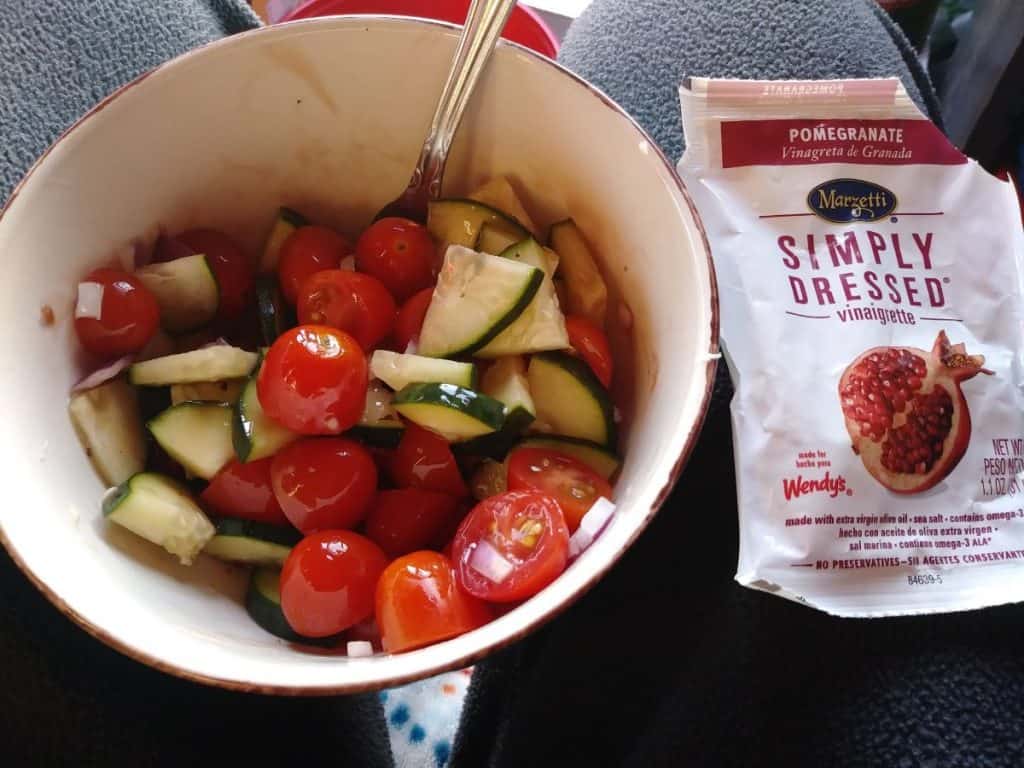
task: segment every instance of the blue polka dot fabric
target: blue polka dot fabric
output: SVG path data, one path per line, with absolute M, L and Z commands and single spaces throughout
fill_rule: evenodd
M 448 764 L 453 740 L 461 712 L 471 673 L 469 668 L 384 691 L 380 695 L 388 725 L 389 735 L 396 768 L 443 768 Z

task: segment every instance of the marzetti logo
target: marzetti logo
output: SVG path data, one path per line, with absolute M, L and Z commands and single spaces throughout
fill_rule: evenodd
M 872 222 L 891 214 L 896 206 L 896 196 L 889 190 L 879 185 L 863 180 L 843 178 L 827 181 L 813 188 L 807 196 L 807 205 L 819 217 L 834 223 L 845 223 L 853 221 Z

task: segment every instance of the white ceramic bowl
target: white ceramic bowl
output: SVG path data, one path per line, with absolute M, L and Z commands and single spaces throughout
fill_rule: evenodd
M 642 130 L 613 102 L 567 70 L 514 44 L 499 47 L 458 134 L 446 176 L 446 193 L 459 193 L 496 174 L 512 174 L 543 227 L 571 213 L 598 248 L 607 274 L 635 315 L 635 363 L 618 367 L 632 405 L 614 523 L 556 582 L 531 600 L 479 630 L 419 651 L 351 660 L 301 651 L 267 634 L 248 619 L 242 604 L 244 572 L 203 557 L 193 568 L 180 567 L 161 550 L 103 522 L 97 505 L 104 490 L 72 431 L 65 409 L 69 386 L 81 376 L 72 326 L 73 288 L 81 276 L 143 233 L 205 224 L 224 228 L 256 252 L 279 203 L 291 204 L 323 221 L 356 233 L 377 208 L 401 190 L 414 163 L 459 33 L 445 24 L 384 17 L 336 17 L 266 28 L 220 41 L 168 63 L 111 96 L 66 133 L 38 162 L 9 201 L 0 221 L 0 334 L 3 340 L 0 393 L 7 419 L 0 440 L 0 479 L 7 491 L 0 513 L 2 541 L 23 571 L 57 607 L 98 638 L 132 657 L 182 677 L 239 689 L 284 693 L 348 692 L 391 685 L 473 662 L 551 618 L 596 582 L 644 528 L 670 490 L 698 435 L 710 392 L 717 349 L 717 303 L 708 250 L 697 216 L 673 168 Z M 56 310 L 56 324 L 48 327 L 39 320 L 44 303 Z

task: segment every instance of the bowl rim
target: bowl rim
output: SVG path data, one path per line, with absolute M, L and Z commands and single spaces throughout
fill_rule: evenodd
M 426 665 L 413 673 L 389 674 L 371 682 L 293 685 L 278 683 L 251 682 L 199 672 L 165 660 L 115 635 L 82 615 L 37 575 L 22 557 L 0 522 L 0 542 L 18 568 L 55 608 L 94 638 L 128 658 L 183 680 L 235 691 L 286 696 L 324 696 L 381 690 L 468 666 L 522 639 L 561 614 L 593 588 L 632 545 L 650 523 L 674 488 L 693 451 L 707 417 L 720 353 L 718 290 L 710 244 L 700 215 L 676 169 L 658 145 L 631 115 L 600 89 L 558 62 L 516 42 L 500 39 L 499 46 L 509 47 L 566 77 L 589 92 L 633 128 L 658 158 L 688 209 L 699 235 L 707 265 L 710 325 L 708 347 L 703 352 L 705 383 L 697 414 L 666 482 L 620 548 L 588 577 L 571 597 L 533 617 L 519 630 L 486 642 L 474 651 L 454 658 Z M 175 66 L 206 50 L 234 44 L 236 40 L 265 35 L 282 34 L 297 27 L 335 25 L 348 21 L 355 25 L 365 25 L 368 21 L 435 27 L 449 31 L 462 29 L 460 25 L 434 19 L 380 14 L 382 15 L 332 16 L 293 20 L 265 26 L 210 41 L 180 54 L 140 74 L 107 95 L 63 131 L 32 165 L 16 185 L 0 210 L 0 224 L 22 190 L 53 151 L 74 132 L 118 98 L 163 69 Z

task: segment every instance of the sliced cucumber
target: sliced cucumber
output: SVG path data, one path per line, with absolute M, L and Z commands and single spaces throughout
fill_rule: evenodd
M 232 440 L 232 407 L 225 403 L 215 403 L 199 401 L 186 401 L 168 408 L 146 424 L 148 429 L 166 453 L 193 475 L 209 480 L 235 456 Z
M 258 357 L 256 353 L 228 345 L 218 345 L 149 360 L 132 365 L 129 369 L 129 382 L 137 386 L 160 386 L 174 384 L 217 381 L 247 377 L 257 363 Z
M 509 217 L 516 220 L 521 226 L 532 232 L 537 231 L 530 217 L 507 177 L 499 176 L 492 179 L 467 196 L 471 199 L 484 204 L 504 213 Z
M 118 377 L 94 388 L 73 394 L 68 407 L 72 423 L 86 453 L 102 480 L 109 486 L 119 485 L 144 468 L 146 457 L 146 445 L 136 390 L 125 381 L 123 377 Z
M 557 436 L 538 436 L 527 437 L 520 444 L 520 446 L 542 448 L 554 451 L 579 460 L 588 466 L 606 479 L 610 479 L 620 467 L 621 461 L 613 452 L 601 445 L 582 439 Z
M 256 289 L 257 310 L 261 333 L 264 343 L 268 348 L 286 330 L 292 326 L 290 310 L 283 300 L 276 275 L 262 275 L 257 278 Z
M 481 389 L 483 393 L 503 403 L 506 408 L 506 419 L 500 430 L 460 443 L 455 447 L 460 455 L 485 456 L 494 459 L 502 459 L 520 438 L 521 434 L 534 420 L 536 412 L 527 381 L 525 360 L 520 355 L 498 359 L 484 374 Z
M 265 245 L 260 264 L 260 271 L 266 273 L 275 272 L 278 264 L 280 249 L 285 240 L 298 228 L 308 225 L 309 221 L 299 213 L 283 206 L 279 211 Z
M 427 226 L 431 235 L 440 242 L 471 248 L 476 242 L 483 224 L 487 223 L 511 234 L 517 241 L 530 236 L 529 231 L 521 224 L 506 213 L 474 200 L 462 199 L 444 199 L 429 202 Z
M 608 299 L 607 287 L 586 240 L 571 218 L 551 226 L 549 242 L 560 258 L 560 269 L 565 281 L 567 300 L 567 311 L 573 314 L 582 315 L 600 328 L 605 328 Z
M 170 385 L 170 397 L 172 405 L 188 401 L 201 401 L 221 403 L 231 403 L 236 402 L 247 380 L 241 378 L 219 381 L 174 384 Z
M 465 440 L 494 432 L 502 427 L 505 419 L 505 406 L 497 400 L 469 389 L 449 384 L 410 384 L 394 396 L 394 407 L 403 416 L 419 425 L 441 434 L 451 441 Z
M 183 486 L 168 477 L 153 472 L 143 472 L 134 475 L 107 495 L 103 503 L 103 513 L 106 518 L 177 556 L 182 564 L 189 565 L 214 534 L 214 527 Z
M 411 354 L 403 354 L 385 350 L 378 350 L 373 353 L 370 366 L 371 374 L 396 391 L 412 383 L 448 383 L 473 389 L 476 384 L 476 366 L 472 364 Z
M 480 253 L 458 246 L 450 246 L 447 252 L 441 272 L 425 317 L 419 340 L 419 353 L 431 357 L 449 357 L 471 353 L 485 346 L 518 318 L 529 305 L 540 288 L 544 278 L 543 270 L 518 261 Z
M 289 625 L 281 609 L 280 586 L 280 572 L 275 568 L 264 567 L 254 569 L 251 575 L 245 600 L 246 610 L 255 623 L 268 632 L 278 637 L 291 642 L 317 646 L 331 647 L 337 645 L 344 634 L 323 638 L 307 638 L 296 633 Z
M 552 279 L 553 267 L 541 246 L 534 239 L 527 239 L 502 252 L 501 257 L 541 269 L 545 274 L 541 285 L 531 302 L 519 317 L 475 354 L 480 357 L 497 357 L 568 348 L 569 344 L 564 318 L 560 308 Z
M 503 228 L 485 222 L 481 227 L 474 249 L 479 252 L 498 255 L 518 241 L 515 233 Z
M 578 358 L 562 352 L 547 352 L 532 356 L 527 375 L 531 394 L 536 406 L 538 419 L 551 426 L 556 434 L 588 440 L 606 447 L 614 446 L 615 430 L 612 407 L 608 394 L 587 364 Z
M 405 429 L 405 424 L 398 416 L 392 405 L 394 394 L 376 379 L 370 381 L 367 391 L 364 412 L 358 424 L 347 432 L 348 436 L 355 438 L 375 447 L 388 448 L 396 447 L 400 441 Z
M 214 536 L 203 549 L 205 553 L 222 560 L 253 565 L 272 565 L 281 567 L 294 545 L 301 541 L 302 535 L 294 528 L 234 518 L 226 517 L 213 521 L 216 531 Z
M 162 326 L 172 332 L 183 332 L 193 330 L 207 324 L 216 314 L 219 302 L 219 291 L 217 281 L 206 257 L 200 253 L 164 262 L 151 264 L 136 271 L 136 276 L 154 295 L 159 306 Z
M 241 462 L 255 461 L 273 455 L 281 448 L 297 439 L 299 435 L 278 424 L 265 414 L 259 401 L 257 389 L 257 374 L 253 374 L 244 388 L 234 408 L 232 437 L 235 452 Z

